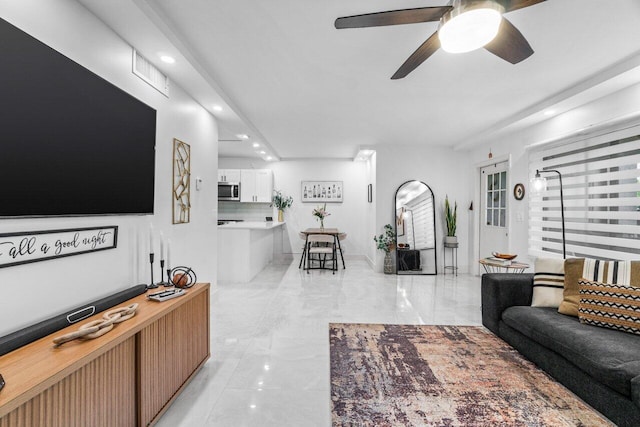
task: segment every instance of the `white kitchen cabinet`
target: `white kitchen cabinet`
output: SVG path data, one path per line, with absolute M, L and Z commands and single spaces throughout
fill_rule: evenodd
M 273 178 L 272 171 L 268 169 L 251 169 L 247 170 L 243 169 L 241 172 L 241 180 L 240 178 L 241 187 L 240 191 L 241 195 L 241 202 L 258 203 L 270 203 L 273 190 Z
M 241 169 L 218 169 L 218 182 L 241 182 Z

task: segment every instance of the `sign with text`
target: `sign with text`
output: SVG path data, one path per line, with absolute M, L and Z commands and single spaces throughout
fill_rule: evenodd
M 10 233 L 0 234 L 0 268 L 34 262 L 116 248 L 118 227 L 114 226 L 87 228 Z

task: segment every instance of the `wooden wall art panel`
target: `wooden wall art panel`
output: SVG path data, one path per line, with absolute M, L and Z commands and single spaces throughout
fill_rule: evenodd
M 173 187 L 172 191 L 173 197 L 173 224 L 190 223 L 190 207 L 191 209 L 190 192 L 191 158 L 190 145 L 177 139 L 173 139 Z

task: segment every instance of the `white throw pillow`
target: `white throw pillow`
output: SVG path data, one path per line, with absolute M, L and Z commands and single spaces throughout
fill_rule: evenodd
M 537 258 L 535 262 L 534 272 L 533 295 L 531 307 L 551 307 L 558 308 L 563 299 L 564 281 L 564 259 L 550 258 Z

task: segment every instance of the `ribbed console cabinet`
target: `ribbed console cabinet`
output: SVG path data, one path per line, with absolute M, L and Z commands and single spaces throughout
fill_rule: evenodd
M 5 377 L 6 385 L 0 393 L 0 427 L 66 426 L 145 426 L 153 424 L 209 357 L 209 284 L 195 284 L 184 296 L 160 303 L 147 301 L 144 294 L 119 305 L 123 306 L 135 302 L 140 303 L 136 317 L 117 325 L 107 334 L 94 340 L 69 342 L 58 348 L 53 347 L 52 338 L 76 330 L 81 324 L 101 318 L 100 314 L 0 357 L 0 373 Z

